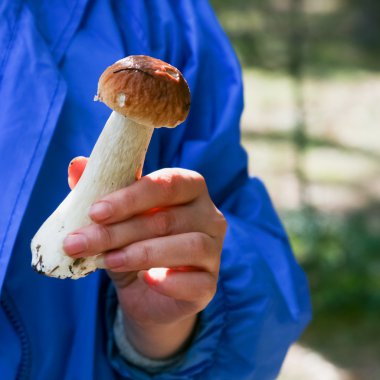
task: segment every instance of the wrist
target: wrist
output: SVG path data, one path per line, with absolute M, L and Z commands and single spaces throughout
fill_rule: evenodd
M 148 323 L 150 324 L 139 323 L 129 318 L 123 313 L 124 329 L 128 340 L 138 353 L 148 358 L 160 360 L 170 358 L 183 350 L 190 340 L 196 324 L 197 315 L 188 316 L 176 321 L 168 323 Z

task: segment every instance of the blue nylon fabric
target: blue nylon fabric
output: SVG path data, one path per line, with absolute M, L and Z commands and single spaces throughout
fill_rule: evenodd
M 1 342 L 7 342 L 7 344 L 0 344 L 0 367 L 2 378 L 7 379 L 15 379 L 17 375 L 18 370 L 18 366 L 21 358 L 21 348 L 18 342 L 18 338 L 17 334 L 2 307 L 0 307 L 0 322 Z
M 0 175 L 2 186 L 0 201 L 0 280 L 6 275 L 4 286 L 19 317 L 18 329 L 23 331 L 29 342 L 27 349 L 12 323 L 0 323 L 0 353 L 6 348 L 12 360 L 0 360 L 0 375 L 6 374 L 5 380 L 14 378 L 16 363 L 23 365 L 23 354 L 31 358 L 26 377 L 33 379 L 207 379 L 274 379 L 288 347 L 299 335 L 310 319 L 310 307 L 306 279 L 294 259 L 284 231 L 274 211 L 264 186 L 258 178 L 248 178 L 246 154 L 240 146 L 239 121 L 243 104 L 240 66 L 207 1 L 202 0 L 96 1 L 58 1 L 30 0 L 25 3 L 18 1 L 6 1 L 0 4 L 0 51 L 5 52 L 0 58 L 0 95 L 3 100 L 0 121 Z M 165 60 L 180 68 L 188 81 L 192 94 L 192 106 L 188 121 L 174 130 L 161 129 L 155 132 L 149 149 L 144 171 L 150 172 L 159 168 L 177 166 L 196 170 L 205 176 L 213 200 L 226 216 L 229 226 L 223 251 L 220 278 L 215 298 L 201 315 L 198 332 L 180 364 L 166 373 L 152 376 L 130 365 L 119 355 L 113 340 L 112 325 L 116 300 L 104 273 L 98 272 L 78 281 L 48 279 L 30 270 L 29 242 L 38 227 L 68 192 L 66 181 L 67 164 L 74 155 L 88 155 L 110 111 L 104 105 L 92 102 L 98 78 L 104 67 L 129 54 L 148 54 Z M 8 318 L 2 309 L 0 320 Z
M 0 68 L 0 96 L 2 100 L 0 123 L 0 147 L 1 157 L 0 162 L 1 194 L 0 238 L 0 290 L 4 279 L 5 272 L 21 219 L 29 198 L 36 177 L 55 126 L 65 92 L 65 86 L 42 39 L 36 30 L 34 20 L 27 8 L 22 5 L 19 1 L 11 2 L 7 9 L 7 3 L 3 3 L 0 24 L 2 33 L 0 50 L 3 56 Z M 44 85 L 41 85 L 41 78 L 44 78 Z

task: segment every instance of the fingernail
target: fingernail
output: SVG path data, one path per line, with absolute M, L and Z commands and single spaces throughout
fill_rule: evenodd
M 111 269 L 115 269 L 121 267 L 125 265 L 125 260 L 124 255 L 121 251 L 117 252 L 118 251 L 113 251 L 112 253 L 108 253 L 105 255 L 100 255 L 103 256 L 100 260 L 103 260 L 103 263 L 104 267 Z
M 100 221 L 104 220 L 108 218 L 113 215 L 113 210 L 111 205 L 109 202 L 99 201 L 101 202 L 94 203 L 91 207 L 89 211 L 89 214 L 90 218 L 96 221 Z
M 147 270 L 140 270 L 137 274 L 137 276 L 141 281 L 146 282 L 146 278 L 145 280 L 147 274 Z
M 84 251 L 88 248 L 87 238 L 83 235 L 79 234 L 73 234 L 66 237 L 63 242 L 63 247 L 67 254 L 76 254 L 80 253 Z

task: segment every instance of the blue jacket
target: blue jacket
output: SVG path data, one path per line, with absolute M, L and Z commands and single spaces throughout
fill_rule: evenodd
M 108 0 L 1 0 L 0 5 L 0 264 L 1 305 L 0 310 L 0 379 L 62 380 L 149 379 L 149 375 L 125 362 L 116 350 L 111 328 L 116 300 L 107 291 L 111 285 L 102 270 L 78 281 L 50 279 L 37 274 L 30 268 L 31 257 L 29 243 L 37 228 L 67 194 L 66 172 L 68 163 L 75 155 L 88 155 L 110 112 L 106 106 L 92 101 L 99 76 L 105 67 L 124 56 L 132 54 L 148 54 L 170 62 L 184 73 L 192 92 L 192 106 L 188 121 L 174 130 L 159 130 L 154 133 L 144 170 L 150 172 L 162 167 L 176 166 L 196 170 L 205 176 L 212 199 L 225 215 L 229 225 L 223 253 L 217 294 L 201 315 L 199 329 L 193 343 L 180 364 L 164 374 L 155 375 L 155 379 L 274 379 L 289 346 L 298 337 L 311 317 L 307 283 L 291 252 L 287 238 L 261 181 L 247 175 L 247 157 L 240 145 L 239 120 L 243 105 L 241 74 L 236 58 L 208 3 L 202 0 L 152 0 L 146 1 Z

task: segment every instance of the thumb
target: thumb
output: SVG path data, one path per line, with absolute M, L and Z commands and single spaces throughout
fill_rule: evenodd
M 81 176 L 86 166 L 88 159 L 87 157 L 79 156 L 73 159 L 69 164 L 68 169 L 68 183 L 71 190 L 75 187 Z

